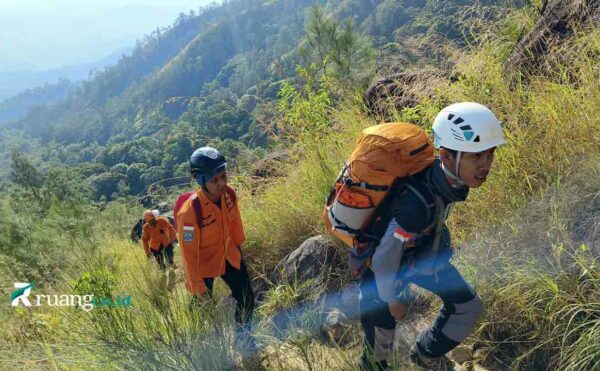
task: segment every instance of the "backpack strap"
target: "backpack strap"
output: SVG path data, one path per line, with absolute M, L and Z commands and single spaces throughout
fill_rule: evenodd
M 202 228 L 203 220 L 201 202 L 199 196 L 194 192 L 190 197 L 191 202 L 194 210 L 196 224 L 197 224 L 198 228 Z M 230 195 L 231 200 L 233 206 L 237 201 L 237 196 L 234 190 L 229 187 L 226 187 L 226 192 Z
M 420 192 L 414 187 L 409 184 L 406 184 L 407 188 L 411 190 L 425 205 L 430 219 L 431 215 L 430 208 L 435 207 L 435 213 L 433 216 L 431 224 L 423 230 L 422 234 L 429 234 L 432 228 L 434 228 L 434 240 L 431 247 L 430 253 L 432 258 L 431 265 L 431 271 L 435 273 L 434 269 L 438 258 L 443 226 L 444 226 L 444 221 L 446 214 L 446 208 L 441 197 L 432 192 L 430 186 L 427 187 L 434 199 L 434 204 L 428 204 Z
M 343 184 L 349 187 L 359 187 L 365 189 L 384 192 L 389 190 L 391 186 L 383 185 L 373 185 L 363 181 L 364 182 L 353 182 L 349 177 Z
M 380 202 L 378 208 L 374 211 L 373 220 L 374 220 L 385 211 L 383 210 L 388 202 L 385 201 L 391 198 L 398 194 L 404 193 L 407 190 L 413 192 L 425 207 L 427 214 L 427 219 L 433 221 L 428 226 L 421 231 L 421 235 L 426 235 L 425 231 L 432 229 L 436 223 L 436 219 L 432 217 L 431 209 L 435 207 L 435 204 L 428 203 L 422 193 L 413 185 L 406 181 L 406 178 L 397 178 L 389 188 L 390 191 L 384 200 Z M 357 234 L 356 239 L 361 242 L 368 241 L 380 241 L 380 237 L 366 233 L 364 230 L 360 231 L 349 229 L 344 229 L 351 233 Z
M 427 218 L 431 221 L 429 225 L 422 230 L 422 235 L 429 235 L 431 230 L 433 229 L 436 236 L 433 248 L 436 252 L 439 244 L 439 236 L 441 233 L 441 229 L 443 225 L 444 212 L 445 208 L 442 198 L 432 192 L 429 186 L 426 186 L 434 200 L 434 203 L 428 203 L 423 194 L 412 185 L 407 183 L 405 186 L 414 193 L 423 204 L 427 211 Z M 432 213 L 432 209 L 436 210 Z
M 441 197 L 434 194 L 434 197 L 436 209 L 436 215 L 434 219 L 434 223 L 436 223 L 435 228 L 435 236 L 434 241 L 432 247 L 432 251 L 437 254 L 439 248 L 442 232 L 445 211 L 445 207 Z
M 336 230 L 341 230 L 354 235 L 360 240 L 359 236 L 367 236 L 367 234 L 361 229 L 354 229 L 346 226 L 346 227 L 342 226 L 344 223 L 338 220 L 332 212 L 330 209 L 328 212 L 329 217 L 333 219 L 335 221 L 341 225 L 336 227 Z
M 432 222 L 429 226 L 424 229 L 424 231 L 429 229 L 433 227 L 436 222 L 435 218 L 432 220 L 432 215 L 430 209 L 436 205 L 432 204 L 429 204 L 425 198 L 420 191 L 417 190 L 414 186 L 407 182 L 402 185 L 408 189 L 408 190 L 412 191 L 423 204 L 425 206 L 427 213 L 427 219 L 432 221 Z
M 195 218 L 196 223 L 199 229 L 201 228 L 203 221 L 201 203 L 197 193 L 193 193 L 190 198 L 192 206 L 194 210 Z
M 335 181 L 331 187 L 325 203 L 326 206 L 330 206 L 337 192 L 336 190 L 336 186 L 338 183 L 342 183 L 342 180 L 349 166 L 348 162 L 346 162 Z

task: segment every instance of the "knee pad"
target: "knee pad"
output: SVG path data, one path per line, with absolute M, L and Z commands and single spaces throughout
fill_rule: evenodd
M 453 312 L 449 316 L 447 321 L 441 331 L 448 338 L 457 342 L 461 342 L 468 336 L 475 325 L 481 317 L 483 310 L 483 305 L 481 300 L 477 294 L 475 297 L 469 301 L 464 303 L 455 303 Z

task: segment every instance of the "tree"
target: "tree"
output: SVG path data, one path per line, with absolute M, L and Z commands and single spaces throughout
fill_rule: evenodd
M 118 184 L 121 177 L 113 173 L 107 172 L 91 177 L 90 181 L 95 194 L 94 195 L 96 199 L 100 199 L 103 195 L 109 201 L 112 197 L 113 193 L 118 192 Z
M 11 157 L 12 161 L 11 166 L 11 179 L 14 184 L 19 186 L 26 190 L 31 192 L 40 206 L 44 204 L 43 203 L 40 193 L 40 189 L 44 181 L 42 174 L 34 167 L 20 150 L 16 149 L 12 151 Z
M 369 38 L 356 32 L 353 21 L 349 19 L 341 24 L 319 6 L 311 7 L 308 18 L 303 42 L 299 51 L 305 62 L 305 68 L 315 63 L 322 76 L 330 72 L 337 81 L 344 86 L 353 86 L 365 80 L 364 71 L 369 71 L 369 75 L 374 66 L 375 51 Z
M 144 190 L 145 185 L 141 178 L 145 171 L 149 167 L 144 163 L 134 163 L 129 166 L 127 173 L 127 182 L 130 188 L 130 192 L 134 194 L 138 194 Z
M 328 61 L 334 47 L 338 24 L 336 20 L 326 14 L 325 10 L 320 6 L 313 6 L 310 10 L 306 23 L 304 41 L 304 45 L 300 50 L 301 55 L 306 59 L 311 60 L 316 62 L 318 67 L 325 73 Z
M 386 0 L 377 7 L 374 16 L 375 23 L 372 31 L 379 35 L 391 37 L 396 29 L 402 26 L 406 23 L 410 21 L 410 17 L 406 13 L 404 4 L 393 0 Z
M 167 139 L 166 147 L 162 155 L 173 156 L 175 163 L 179 163 L 187 160 L 195 148 L 194 147 L 194 142 L 190 135 L 186 133 L 181 132 Z
M 52 196 L 60 202 L 74 202 L 81 201 L 83 197 L 90 195 L 89 189 L 84 189 L 84 184 L 81 180 L 77 172 L 73 169 L 65 167 L 54 167 L 47 170 L 44 185 L 44 193 Z

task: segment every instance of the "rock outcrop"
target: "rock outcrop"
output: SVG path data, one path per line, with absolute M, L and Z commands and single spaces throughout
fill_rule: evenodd
M 545 59 L 544 57 L 550 48 L 573 33 L 577 29 L 586 26 L 600 18 L 600 0 L 555 0 L 546 3 L 540 17 L 532 30 L 519 41 L 503 65 L 505 72 L 512 75 L 520 73 L 524 75 L 535 74 L 540 74 L 544 68 Z
M 393 116 L 406 108 L 414 107 L 415 106 L 434 93 L 433 87 L 451 79 L 450 74 L 437 70 L 421 70 L 417 71 L 408 71 L 394 74 L 380 79 L 371 84 L 365 93 L 363 98 L 366 106 L 370 114 L 381 117 L 384 121 L 388 121 L 392 120 Z

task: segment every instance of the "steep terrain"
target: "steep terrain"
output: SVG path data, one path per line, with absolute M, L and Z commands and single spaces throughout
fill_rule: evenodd
M 469 27 L 469 19 L 493 20 L 508 8 L 494 5 L 491 1 L 464 2 L 451 0 L 441 2 L 420 0 L 416 1 L 373 0 L 369 1 L 252 0 L 227 2 L 221 6 L 209 6 L 198 14 L 182 14 L 169 28 L 157 30 L 140 41 L 129 55 L 123 57 L 116 65 L 94 74 L 91 79 L 68 89 L 49 87 L 42 91 L 26 93 L 3 104 L 1 116 L 15 118 L 0 126 L 1 157 L 0 180 L 7 181 L 10 155 L 14 148 L 24 151 L 46 171 L 50 168 L 68 164 L 77 177 L 89 184 L 94 199 L 136 195 L 159 181 L 184 175 L 187 153 L 172 148 L 181 146 L 180 139 L 184 134 L 192 147 L 208 142 L 226 146 L 228 154 L 239 157 L 239 169 L 250 172 L 254 160 L 264 155 L 264 148 L 273 146 L 271 132 L 276 131 L 280 115 L 275 104 L 282 81 L 297 83 L 296 67 L 314 64 L 319 74 L 327 68 L 334 77 L 347 79 L 349 84 L 345 89 L 363 90 L 376 72 L 374 57 L 378 54 L 377 68 L 386 74 L 390 68 L 402 69 L 429 64 L 438 66 L 450 56 L 443 48 L 465 43 L 462 30 Z M 308 24 L 309 7 L 322 3 L 327 20 L 321 23 Z M 323 27 L 326 32 L 312 39 L 305 31 L 305 23 L 309 27 Z M 447 17 L 458 13 L 461 18 L 449 23 Z
M 33 154 L 42 149 L 47 162 L 58 156 L 106 189 L 118 184 L 113 202 L 92 202 L 88 183 L 67 168 L 48 166 L 37 157 L 16 152 L 11 160 L 11 183 L 4 186 L 0 204 L 0 283 L 8 297 L 16 282 L 36 282 L 35 294 L 90 293 L 100 296 L 130 295 L 133 306 L 120 308 L 32 308 L 0 306 L 0 363 L 12 369 L 83 368 L 264 369 L 355 370 L 362 340 L 356 319 L 356 290 L 345 271 L 346 250 L 325 234 L 320 215 L 326 194 L 362 129 L 386 119 L 411 121 L 428 129 L 438 110 L 452 101 L 478 101 L 490 107 L 503 122 L 509 143 L 497 151 L 495 165 L 484 187 L 472 191 L 467 202 L 456 207 L 449 222 L 456 251 L 455 263 L 477 290 L 484 303 L 484 317 L 473 334 L 452 356 L 465 369 L 573 370 L 596 369 L 600 363 L 599 314 L 600 272 L 598 268 L 600 169 L 598 165 L 600 122 L 596 113 L 600 94 L 597 58 L 600 53 L 600 34 L 593 23 L 574 24 L 568 33 L 544 31 L 554 43 L 533 53 L 527 49 L 541 21 L 562 2 L 551 2 L 545 7 L 500 8 L 478 3 L 445 3 L 453 12 L 462 7 L 460 32 L 445 26 L 458 18 L 432 20 L 429 15 L 448 10 L 433 1 L 336 2 L 328 4 L 335 14 L 356 14 L 362 30 L 391 30 L 375 21 L 402 8 L 412 21 L 394 29 L 393 45 L 374 37 L 369 46 L 355 29 L 345 34 L 343 22 L 326 22 L 314 14 L 304 29 L 287 53 L 298 47 L 297 62 L 306 56 L 310 61 L 277 76 L 274 84 L 250 84 L 241 97 L 230 86 L 208 91 L 214 79 L 203 86 L 206 95 L 160 95 L 177 87 L 161 83 L 159 76 L 181 77 L 198 66 L 184 64 L 213 33 L 233 29 L 217 23 L 190 37 L 181 50 L 141 82 L 118 90 L 131 99 L 152 102 L 143 107 L 96 95 L 85 109 L 105 110 L 103 104 L 133 116 L 100 130 L 124 129 L 104 142 L 56 144 L 23 140 Z M 240 147 L 229 141 L 212 141 L 239 162 L 240 171 L 232 171 L 230 181 L 238 191 L 247 237 L 243 247 L 260 301 L 254 325 L 261 351 L 248 355 L 244 343 L 234 340 L 232 310 L 226 286 L 217 284 L 216 300 L 191 311 L 177 250 L 177 269 L 165 276 L 145 260 L 140 246 L 129 241 L 129 230 L 143 211 L 138 199 L 118 196 L 145 188 L 133 180 L 161 181 L 173 175 L 163 171 L 181 164 L 196 145 L 210 141 L 189 136 L 207 129 L 206 113 L 221 114 L 226 106 L 253 107 L 252 95 L 258 99 L 248 124 L 270 122 L 268 140 L 280 148 L 255 180 L 245 176 L 242 158 L 255 155 L 253 146 Z M 428 324 L 440 303 L 428 293 L 418 291 L 409 319 L 399 327 L 394 369 L 416 369 L 408 363 L 406 348 L 417 330 Z M 340 64 L 330 61 L 345 51 L 315 35 L 314 30 L 333 30 L 334 24 L 339 34 L 357 38 L 366 58 L 373 47 L 380 51 L 370 65 L 351 62 L 353 81 Z M 507 63 L 516 52 L 534 58 L 507 70 Z M 245 45 L 236 45 L 222 52 L 258 56 Z M 156 190 L 161 198 L 171 202 L 179 191 Z M 241 69 L 248 61 L 234 55 L 226 62 Z M 221 68 L 215 75 L 231 82 L 236 73 Z M 384 75 L 362 80 L 363 72 L 374 67 Z M 416 73 L 408 68 L 415 59 L 422 64 Z M 264 5 L 285 7 L 286 1 L 269 1 Z M 84 164 L 72 160 L 72 153 L 89 160 Z M 171 118 L 157 116 L 157 107 Z M 16 122 L 12 130 L 23 135 Z M 154 140 L 160 134 L 167 144 Z

